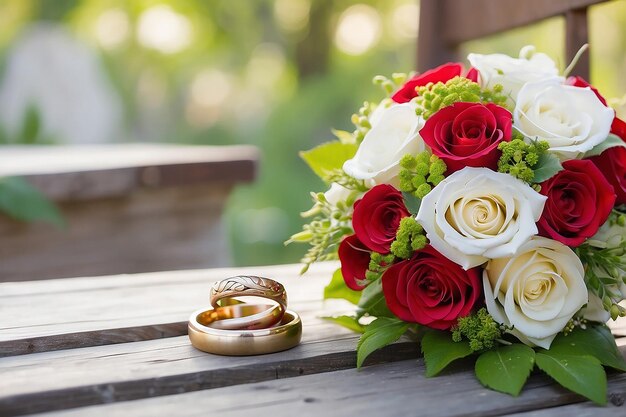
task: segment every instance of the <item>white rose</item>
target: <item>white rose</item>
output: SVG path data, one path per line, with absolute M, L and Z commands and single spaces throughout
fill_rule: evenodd
M 600 298 L 590 291 L 588 293 L 588 303 L 584 310 L 584 319 L 597 322 L 606 323 L 610 317 L 610 313 L 604 309 L 602 301 Z
M 570 248 L 559 242 L 542 237 L 535 237 L 521 247 L 517 256 L 490 260 L 483 273 L 483 281 L 487 310 L 497 322 L 514 328 L 509 332 L 517 337 L 524 343 L 548 349 L 556 335 L 561 331 L 576 312 L 588 302 L 588 293 L 585 285 L 583 265 L 580 260 Z
M 564 85 L 552 80 L 524 84 L 517 97 L 517 102 L 513 113 L 514 127 L 528 138 L 544 140 L 550 144 L 550 150 L 555 153 L 563 160 L 577 158 L 607 138 L 614 116 L 614 110 L 603 105 L 591 89 Z
M 516 100 L 517 95 L 521 87 L 528 82 L 551 78 L 563 80 L 558 74 L 558 70 L 553 60 L 545 54 L 541 53 L 534 53 L 534 47 L 524 47 L 520 52 L 520 58 L 518 59 L 502 54 L 480 55 L 482 54 L 469 54 L 468 59 L 472 66 L 478 70 L 480 76 L 479 81 L 482 87 L 488 88 L 492 88 L 497 84 L 503 85 L 503 94 L 510 96 L 509 104 L 513 105 Z
M 337 183 L 332 182 L 328 190 L 324 194 L 325 198 L 331 206 L 336 207 L 338 202 L 346 201 L 350 197 L 353 192 L 352 190 L 348 189 Z
M 446 257 L 467 269 L 480 265 L 491 258 L 499 258 L 515 254 L 519 247 L 538 232 L 535 222 L 540 218 L 547 197 L 536 192 L 525 183 L 507 174 L 498 173 L 486 168 L 475 168 L 467 167 L 450 175 L 424 197 L 416 218 L 426 231 L 431 245 Z
M 620 225 L 612 215 L 598 230 L 595 235 L 590 238 L 587 242 L 591 245 L 600 249 L 607 248 L 615 248 L 620 247 L 623 241 L 626 240 L 626 225 Z
M 424 143 L 418 133 L 424 123 L 423 119 L 415 114 L 415 105 L 411 103 L 405 103 L 391 106 L 382 110 L 377 116 L 376 123 L 372 123 L 372 127 L 363 140 L 354 157 L 344 163 L 343 168 L 346 173 L 356 179 L 364 180 L 366 184 L 371 187 L 375 185 L 386 183 L 396 183 L 400 168 L 399 161 L 406 153 L 415 154 L 424 151 Z

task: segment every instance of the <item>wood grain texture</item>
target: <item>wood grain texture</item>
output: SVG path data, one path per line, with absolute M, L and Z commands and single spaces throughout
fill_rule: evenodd
M 0 153 L 0 176 L 24 176 L 50 198 L 56 201 L 67 201 L 124 196 L 139 188 L 151 188 L 194 184 L 248 182 L 255 178 L 259 153 L 253 146 L 190 146 L 159 144 L 111 144 L 106 145 L 38 146 L 5 146 Z
M 579 48 L 588 41 L 588 33 L 586 12 L 588 7 L 609 0 L 521 0 L 421 0 L 418 46 L 418 69 L 422 72 L 446 62 L 460 59 L 457 53 L 459 45 L 468 41 L 492 35 L 535 23 L 554 16 L 566 16 L 566 57 L 569 62 Z M 589 79 L 589 53 L 582 57 L 573 73 Z
M 625 396 L 624 390 L 614 389 L 614 384 L 610 384 L 609 404 L 603 408 L 589 402 L 578 403 L 546 409 L 511 414 L 510 417 L 612 417 L 623 416 L 626 412 L 626 406 L 624 406 L 624 400 Z
M 296 348 L 275 354 L 250 357 L 221 357 L 194 350 L 186 337 L 38 354 L 3 359 L 0 366 L 3 377 L 0 383 L 0 415 L 20 415 L 37 412 L 174 394 L 253 382 L 295 377 L 309 374 L 354 368 L 356 364 L 356 346 L 357 336 L 351 335 L 343 339 L 333 335 L 331 340 L 314 341 L 317 333 L 314 326 L 307 326 L 310 337 Z M 398 342 L 372 356 L 371 362 L 378 363 L 418 357 L 418 345 L 414 342 Z
M 71 146 L 7 146 L 0 151 L 0 176 L 21 175 L 57 203 L 68 226 L 61 229 L 45 224 L 19 222 L 0 214 L 0 281 L 13 281 L 179 269 L 226 266 L 232 263 L 222 217 L 224 206 L 234 184 L 252 181 L 256 175 L 258 151 L 252 146 L 219 147 L 142 144 L 115 145 Z
M 548 377 L 539 374 L 532 376 L 519 397 L 514 397 L 486 389 L 475 378 L 469 362 L 461 362 L 452 370 L 434 378 L 425 378 L 423 361 L 418 359 L 371 366 L 358 371 L 354 369 L 337 371 L 281 380 L 263 382 L 128 402 L 45 414 L 51 416 L 130 415 L 137 416 L 184 414 L 188 416 L 218 415 L 247 417 L 251 414 L 262 416 L 289 417 L 296 415 L 301 417 L 325 415 L 371 417 L 385 415 L 401 416 L 405 415 L 434 416 L 496 416 L 541 409 L 549 410 L 560 405 L 583 402 L 583 398 L 552 383 Z M 626 375 L 609 375 L 609 392 L 613 395 L 626 395 Z M 622 407 L 618 410 L 612 408 L 615 416 L 626 409 Z
M 580 48 L 589 41 L 588 19 L 587 8 L 583 7 L 578 9 L 568 10 L 565 15 L 565 26 L 566 30 L 565 39 L 565 53 L 566 62 L 571 62 Z M 586 51 L 579 59 L 576 65 L 573 69 L 571 75 L 577 75 L 587 80 L 590 80 L 590 51 Z
M 317 415 L 332 410 L 333 415 L 379 415 L 390 410 L 399 415 L 417 410 L 432 415 L 493 415 L 529 411 L 581 402 L 582 398 L 557 387 L 546 378 L 534 376 L 520 400 L 484 389 L 475 380 L 469 362 L 461 362 L 441 378 L 427 379 L 423 376 L 424 368 L 415 342 L 404 339 L 376 354 L 367 364 L 397 362 L 412 358 L 412 361 L 355 371 L 357 334 L 321 319 L 320 315 L 344 312 L 352 307 L 341 300 L 322 301 L 322 289 L 339 263 L 329 262 L 314 265 L 308 276 L 298 277 L 299 265 L 218 269 L 0 284 L 0 346 L 13 346 L 12 356 L 0 358 L 0 416 L 9 416 L 58 410 L 74 415 L 179 415 L 182 406 L 192 415 L 218 411 L 229 416 L 253 412 L 257 415 Z M 301 314 L 304 326 L 302 343 L 294 349 L 274 354 L 249 357 L 226 357 L 208 354 L 194 349 L 186 336 L 170 337 L 184 331 L 184 324 L 190 312 L 208 303 L 207 297 L 212 281 L 237 274 L 255 274 L 279 279 L 287 288 L 290 306 Z M 16 354 L 16 343 L 24 343 L 24 335 L 43 340 L 40 353 Z M 624 395 L 626 379 L 623 375 L 610 375 L 610 386 L 614 399 Z M 626 338 L 617 339 L 624 353 Z M 423 404 L 437 404 L 426 410 Z
M 522 2 L 515 0 L 435 0 L 442 3 L 443 11 L 447 25 L 440 27 L 442 35 L 449 44 L 456 44 L 501 32 L 540 21 L 547 18 L 562 15 L 571 10 L 583 9 L 589 6 L 608 1 L 606 0 L 526 0 Z
M 62 229 L 43 223 L 22 223 L 0 216 L 0 234 L 4 237 L 0 243 L 0 281 L 17 281 L 93 275 L 104 275 L 177 269 L 188 269 L 225 266 L 231 264 L 231 257 L 222 219 L 222 212 L 233 184 L 220 184 L 136 190 L 124 197 L 59 202 L 59 207 L 68 225 Z
M 0 357 L 52 350 L 73 348 L 181 335 L 186 333 L 186 322 L 190 313 L 195 310 L 209 305 L 208 296 L 211 285 L 215 281 L 239 274 L 254 274 L 274 278 L 284 284 L 288 294 L 289 302 L 299 313 L 317 308 L 330 311 L 333 304 L 341 309 L 351 308 L 348 302 L 322 303 L 323 290 L 339 263 L 329 262 L 314 265 L 306 276 L 299 276 L 300 265 L 238 268 L 218 268 L 206 270 L 166 272 L 144 274 L 66 279 L 34 282 L 0 283 Z

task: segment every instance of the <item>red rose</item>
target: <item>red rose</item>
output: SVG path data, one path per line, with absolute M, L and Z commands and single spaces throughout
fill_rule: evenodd
M 389 252 L 391 244 L 394 241 L 398 227 L 402 218 L 410 216 L 410 214 L 404 203 L 402 194 L 390 185 L 382 184 L 374 187 L 367 192 L 363 197 L 355 203 L 352 222 L 355 233 L 359 240 L 372 251 L 385 254 Z
M 464 78 L 466 78 L 472 81 L 477 83 L 478 81 L 479 74 L 478 70 L 474 67 L 471 67 L 468 71 Z
M 447 63 L 425 72 L 421 74 L 416 75 L 405 83 L 397 92 L 392 95 L 392 100 L 398 103 L 403 103 L 408 102 L 412 99 L 417 96 L 416 87 L 424 86 L 430 82 L 434 83 L 441 82 L 445 82 L 457 76 L 461 76 L 463 69 L 463 65 L 459 63 Z
M 498 149 L 499 142 L 511 140 L 512 124 L 512 114 L 504 108 L 493 104 L 481 104 L 475 103 L 457 102 L 450 106 L 444 107 L 431 116 L 420 131 L 420 135 L 435 155 L 442 159 L 447 165 L 447 175 L 466 167 L 485 167 L 496 170 L 498 160 L 502 153 Z
M 612 186 L 617 197 L 616 202 L 617 205 L 626 204 L 626 148 L 622 147 L 613 147 L 606 150 L 599 155 L 589 158 L 600 170 L 608 181 Z M 613 122 L 611 128 L 611 132 L 617 135 L 626 143 L 626 123 L 620 119 L 616 117 Z
M 590 160 L 569 160 L 562 163 L 564 169 L 551 178 L 541 184 L 541 189 L 540 193 L 548 197 L 541 217 L 537 224 L 541 235 L 551 238 L 571 247 L 576 247 L 595 234 L 600 226 L 606 221 L 614 205 L 616 196 L 611 185 L 596 166 Z
M 369 266 L 370 258 L 370 250 L 358 239 L 356 235 L 352 235 L 343 239 L 339 246 L 338 253 L 341 264 L 341 270 L 344 281 L 349 288 L 358 291 L 363 290 L 367 285 L 365 281 L 365 274 Z
M 382 286 L 386 302 L 391 312 L 404 321 L 415 322 L 436 329 L 448 329 L 456 324 L 458 318 L 468 315 L 477 301 L 482 296 L 481 275 L 480 268 L 465 270 L 439 253 L 432 246 L 427 245 L 424 249 L 417 251 L 412 258 L 393 265 L 382 275 Z
M 599 91 L 583 78 L 579 76 L 571 76 L 566 79 L 566 84 L 569 85 L 584 88 L 589 87 L 596 95 L 603 105 L 607 106 L 607 103 L 605 99 L 599 92 Z

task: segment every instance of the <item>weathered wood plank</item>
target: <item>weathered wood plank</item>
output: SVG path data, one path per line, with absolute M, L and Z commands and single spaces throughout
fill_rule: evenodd
M 436 0 L 442 3 L 443 13 L 446 18 L 446 25 L 439 26 L 441 36 L 449 43 L 453 45 L 533 23 L 554 16 L 563 15 L 570 10 L 583 9 L 591 5 L 601 3 L 608 0 L 526 0 L 522 2 L 515 0 L 474 0 L 470 1 L 460 0 Z
M 322 299 L 322 290 L 339 264 L 332 262 L 315 264 L 305 276 L 298 276 L 300 265 L 291 265 L 164 272 L 144 274 L 65 279 L 19 283 L 0 283 L 0 357 L 20 354 L 142 340 L 187 334 L 185 324 L 190 312 L 207 304 L 209 288 L 214 281 L 238 274 L 254 274 L 276 278 L 285 285 L 291 304 Z M 621 319 L 611 325 L 615 334 L 619 336 L 626 336 L 626 319 Z M 346 309 L 350 309 L 350 304 L 344 303 Z
M 613 390 L 609 396 L 609 404 L 603 408 L 589 402 L 577 403 L 563 406 L 512 414 L 510 417 L 606 417 L 610 417 L 623 416 L 626 412 L 626 406 L 624 406 L 624 400 L 625 396 L 624 390 Z
M 78 409 L 46 414 L 52 416 L 130 415 L 137 416 L 184 414 L 190 416 L 214 415 L 247 417 L 251 414 L 276 417 L 297 415 L 301 417 L 322 415 L 372 417 L 384 415 L 455 416 L 495 416 L 559 406 L 584 401 L 581 397 L 555 385 L 544 375 L 534 374 L 518 398 L 485 389 L 475 378 L 467 362 L 435 378 L 425 378 L 423 361 L 419 359 L 365 367 L 362 371 L 351 369 L 287 379 L 240 385 L 183 394 Z M 611 374 L 609 378 L 609 392 L 613 395 L 626 395 L 626 375 Z M 598 411 L 605 410 L 595 406 Z M 552 415 L 547 413 L 540 416 Z
M 24 176 L 50 198 L 58 201 L 79 200 L 123 196 L 140 187 L 155 187 L 215 182 L 233 182 L 250 181 L 255 177 L 258 152 L 253 146 L 186 146 L 166 144 L 111 144 L 107 145 L 43 146 L 5 146 L 0 153 L 0 176 Z
M 65 228 L 56 228 L 48 224 L 20 222 L 0 214 L 0 282 L 69 277 L 227 266 L 232 262 L 222 218 L 222 213 L 229 194 L 237 183 L 253 181 L 259 154 L 253 146 L 218 147 L 153 144 L 111 144 L 86 146 L 7 146 L 0 151 L 0 176 L 22 176 L 57 204 L 66 223 Z
M 355 367 L 356 361 L 355 347 L 358 337 L 354 335 L 339 337 L 335 334 L 325 336 L 331 340 L 314 340 L 325 332 L 315 330 L 315 326 L 307 326 L 308 335 L 301 345 L 291 350 L 269 355 L 249 357 L 223 357 L 204 353 L 193 349 L 186 337 L 62 351 L 7 358 L 0 361 L 0 371 L 3 377 L 0 383 L 0 415 L 8 416 L 159 396 L 253 382 L 292 377 Z M 400 342 L 381 351 L 372 358 L 372 362 L 376 363 L 415 358 L 418 354 L 418 345 L 413 341 Z M 343 333 L 337 327 L 333 326 L 333 333 Z
M 338 263 L 330 262 L 315 265 L 305 277 L 298 276 L 300 265 L 291 265 L 247 268 L 221 268 L 205 270 L 167 272 L 106 277 L 64 279 L 34 282 L 0 284 L 0 357 L 51 350 L 100 345 L 182 335 L 186 333 L 186 322 L 191 312 L 208 304 L 208 292 L 213 282 L 236 274 L 249 274 L 273 277 L 285 285 L 290 303 L 299 313 L 322 310 L 323 287 L 329 280 Z M 335 301 L 334 310 L 350 308 L 350 303 Z M 326 303 L 329 310 L 332 304 Z
M 17 281 L 73 277 L 89 275 L 99 275 L 226 266 L 232 263 L 230 251 L 222 218 L 223 207 L 234 184 L 219 184 L 137 190 L 123 198 L 111 198 L 83 201 L 67 201 L 57 204 L 68 226 L 60 229 L 45 223 L 23 223 L 0 216 L 0 235 L 4 236 L 0 244 L 0 281 Z

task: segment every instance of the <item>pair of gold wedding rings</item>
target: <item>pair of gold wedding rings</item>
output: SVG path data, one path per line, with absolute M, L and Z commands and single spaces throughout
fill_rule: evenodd
M 200 350 L 214 354 L 240 356 L 272 353 L 292 348 L 300 342 L 302 333 L 302 323 L 297 313 L 287 309 L 287 295 L 283 285 L 271 279 L 257 276 L 236 276 L 217 282 L 210 291 L 210 301 L 212 308 L 207 310 L 203 309 L 193 312 L 190 317 L 188 325 L 188 335 L 193 346 Z M 251 304 L 240 301 L 239 297 L 255 297 L 264 299 L 264 304 Z

